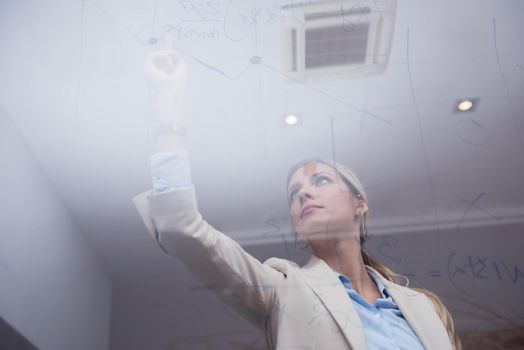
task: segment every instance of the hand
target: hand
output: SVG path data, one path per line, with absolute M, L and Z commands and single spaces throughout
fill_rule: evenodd
M 158 90 L 159 94 L 182 95 L 186 89 L 187 67 L 186 61 L 181 54 L 172 50 L 162 50 L 148 54 L 145 64 L 145 70 L 149 79 Z

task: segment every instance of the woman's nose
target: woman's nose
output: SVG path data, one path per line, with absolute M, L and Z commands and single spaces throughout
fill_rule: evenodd
M 299 193 L 300 204 L 302 204 L 304 203 L 306 199 L 312 199 L 313 197 L 309 190 L 305 189 L 306 190 L 301 190 Z

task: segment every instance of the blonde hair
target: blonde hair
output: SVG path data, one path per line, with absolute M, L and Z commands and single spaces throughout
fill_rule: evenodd
M 309 158 L 298 162 L 291 166 L 288 172 L 287 181 L 288 186 L 292 175 L 300 168 L 307 164 L 314 163 L 323 163 L 333 168 L 350 190 L 359 200 L 363 200 L 367 204 L 369 204 L 367 195 L 363 186 L 353 171 L 348 167 L 335 161 L 323 158 Z M 418 288 L 410 288 L 426 295 L 433 303 L 436 311 L 446 329 L 451 342 L 456 350 L 462 350 L 462 345 L 458 333 L 455 331 L 452 317 L 442 300 L 434 293 L 426 289 Z M 375 259 L 363 249 L 362 244 L 367 240 L 367 228 L 369 208 L 364 214 L 359 230 L 362 257 L 365 265 L 370 266 L 380 273 L 383 277 L 392 282 L 397 284 L 402 285 L 402 280 L 389 267 Z

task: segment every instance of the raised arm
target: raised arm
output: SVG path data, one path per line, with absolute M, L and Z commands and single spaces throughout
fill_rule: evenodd
M 154 127 L 155 147 L 157 152 L 166 152 L 178 150 L 185 147 L 185 143 L 183 110 L 187 76 L 187 63 L 181 55 L 171 50 L 164 50 L 151 53 L 146 57 L 145 69 L 152 87 L 155 92 L 156 103 L 158 111 L 156 121 Z M 171 133 L 169 127 L 172 127 Z
M 241 246 L 206 222 L 198 210 L 194 186 L 177 186 L 180 176 L 173 176 L 173 179 L 155 179 L 163 185 L 171 181 L 171 190 L 155 191 L 146 191 L 132 198 L 150 234 L 166 253 L 179 257 L 196 277 L 220 297 L 253 323 L 262 326 L 272 310 L 275 302 L 275 289 L 285 275 L 282 267 L 276 268 L 263 264 L 246 252 Z M 147 60 L 146 70 L 157 92 L 158 116 L 156 144 L 157 156 L 166 155 L 169 159 L 169 153 L 184 151 L 184 144 L 182 107 L 186 75 L 186 63 L 180 55 L 171 51 L 162 51 L 150 55 Z M 182 157 L 178 163 L 168 159 L 170 171 L 188 175 L 189 162 L 187 157 Z M 169 129 L 169 125 L 174 125 L 174 131 Z M 159 177 L 168 176 L 159 172 Z

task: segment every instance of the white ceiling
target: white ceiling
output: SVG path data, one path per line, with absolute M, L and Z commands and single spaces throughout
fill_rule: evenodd
M 121 1 L 2 1 L 0 5 L 0 102 L 18 127 L 46 173 L 111 274 L 114 282 L 114 327 L 127 322 L 132 326 L 125 312 L 151 320 L 144 334 L 154 334 L 162 319 L 179 328 L 170 336 L 186 334 L 194 330 L 183 318 L 202 308 L 202 301 L 177 306 L 177 317 L 167 314 L 175 295 L 185 295 L 194 283 L 177 260 L 166 257 L 151 242 L 131 202 L 132 196 L 151 187 L 147 158 L 154 150 L 149 138 L 155 111 L 153 96 L 142 70 L 145 54 L 162 46 L 166 25 L 181 26 L 188 37 L 175 38 L 176 47 L 189 56 L 189 82 L 186 113 L 189 132 L 188 147 L 201 212 L 208 222 L 239 240 L 261 258 L 285 253 L 276 235 L 263 234 L 273 228 L 265 222 L 273 218 L 288 232 L 285 180 L 288 166 L 301 158 L 313 156 L 334 157 L 354 168 L 369 192 L 373 234 L 413 233 L 402 237 L 405 259 L 397 268 L 405 270 L 414 265 L 434 270 L 452 253 L 455 242 L 467 254 L 489 255 L 493 259 L 503 259 L 524 271 L 523 256 L 508 251 L 520 245 L 524 208 L 524 1 L 398 1 L 391 54 L 385 73 L 370 77 L 334 79 L 304 83 L 288 82 L 281 73 L 280 21 L 268 17 L 286 1 Z M 472 96 L 481 99 L 474 113 L 452 113 L 456 99 Z M 480 300 L 490 300 L 497 284 L 479 286 L 473 281 L 464 288 L 474 291 Z M 457 289 L 447 280 L 437 284 L 419 277 L 414 282 L 450 294 Z M 302 118 L 298 128 L 283 128 L 282 116 L 294 112 Z M 523 293 L 522 279 L 504 289 L 510 301 Z M 474 328 L 473 319 L 485 328 L 495 323 L 463 314 L 463 328 Z M 494 239 L 493 227 L 507 235 L 502 244 L 481 245 Z M 206 10 L 213 22 L 197 23 L 195 9 Z M 407 238 L 427 243 L 426 253 L 421 255 Z M 522 322 L 524 311 L 521 305 L 507 315 Z M 218 33 L 215 38 L 199 38 L 195 33 L 202 30 Z M 471 238 L 467 227 L 477 227 L 479 239 Z M 217 326 L 208 320 L 200 335 Z M 259 56 L 264 65 L 250 64 L 252 56 Z M 131 349 L 122 336 L 113 342 Z M 242 20 L 262 9 L 257 20 Z M 214 309 L 221 307 L 213 298 L 206 299 Z M 438 240 L 447 231 L 458 237 Z M 223 328 L 236 329 L 234 319 Z M 176 283 L 165 276 L 182 276 Z M 158 38 L 158 44 L 147 43 L 152 38 Z

